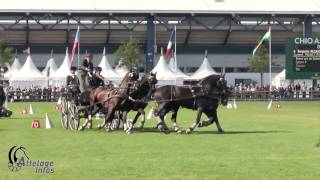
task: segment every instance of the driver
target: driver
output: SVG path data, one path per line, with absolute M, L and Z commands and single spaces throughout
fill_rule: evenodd
M 66 85 L 68 92 L 70 92 L 74 95 L 79 93 L 79 80 L 77 76 L 76 74 L 75 76 L 75 73 L 77 69 L 76 67 L 72 66 L 70 69 L 70 75 L 67 76 Z
M 80 87 L 80 92 L 84 92 L 90 90 L 90 79 L 92 76 L 93 68 L 92 57 L 93 57 L 91 53 L 87 53 L 89 54 L 86 54 L 85 58 L 79 70 L 79 80 L 80 84 L 79 89 Z

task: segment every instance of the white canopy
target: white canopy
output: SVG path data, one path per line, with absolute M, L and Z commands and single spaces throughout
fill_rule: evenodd
M 115 72 L 120 75 L 121 79 L 122 78 L 126 75 L 129 70 L 128 69 L 125 65 L 120 65 L 122 66 L 118 66 L 115 68 Z
M 178 63 L 175 63 L 174 57 L 171 57 L 171 58 L 168 65 L 169 65 L 169 66 L 172 72 L 173 71 L 175 73 L 177 77 L 182 78 L 187 78 L 188 76 L 181 71 L 177 64 Z
M 163 56 L 164 55 L 161 55 L 159 60 L 157 64 L 151 72 L 156 73 L 157 73 L 156 76 L 158 80 L 173 80 L 180 79 L 181 81 L 181 76 L 180 78 L 177 76 L 175 74 L 168 65 Z
M 290 83 L 290 82 L 288 79 L 287 81 L 285 77 L 286 71 L 286 69 L 285 69 L 278 74 L 272 79 L 272 85 L 276 87 L 285 87 L 289 85 Z
M 60 66 L 52 75 L 49 76 L 54 80 L 66 80 L 67 75 L 71 74 L 70 73 L 70 61 L 68 53 L 68 48 L 66 48 L 66 54 L 62 64 Z
M 21 68 L 21 63 L 20 63 L 18 58 L 16 56 L 14 60 L 14 61 L 11 66 L 11 68 L 10 66 L 8 70 L 4 75 L 5 77 L 9 78 L 13 75 L 11 74 L 16 74 Z
M 99 65 L 102 69 L 101 75 L 107 79 L 110 80 L 120 80 L 121 78 L 119 74 L 113 69 L 108 60 L 106 54 L 105 49 L 104 47 L 103 55 L 102 59 Z
M 201 79 L 210 75 L 214 74 L 218 74 L 217 72 L 213 70 L 207 58 L 207 56 L 205 56 L 205 57 L 202 64 L 201 65 L 195 73 L 191 75 L 189 79 L 197 79 L 195 80 Z
M 47 71 L 50 70 L 49 74 L 50 72 L 49 77 L 52 73 L 53 75 L 56 70 L 57 72 L 57 68 L 58 69 L 53 57 L 51 57 L 48 61 L 45 68 L 42 72 L 43 75 L 46 76 L 47 76 Z
M 10 80 L 30 81 L 43 80 L 45 77 L 43 75 L 37 68 L 34 64 L 32 60 L 30 55 L 28 55 L 27 59 L 23 66 L 17 73 L 13 74 L 12 75 Z
M 34 64 L 29 54 L 27 58 L 27 59 L 22 68 L 16 73 L 12 74 L 11 78 L 9 79 L 10 83 L 11 86 L 16 87 L 24 88 L 25 87 L 38 86 L 42 87 L 46 86 L 46 82 L 47 82 L 45 77 L 37 68 Z

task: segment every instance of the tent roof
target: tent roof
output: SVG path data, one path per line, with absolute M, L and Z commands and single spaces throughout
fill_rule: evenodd
M 125 76 L 129 70 L 128 69 L 125 65 L 124 65 L 120 67 L 116 67 L 115 70 L 115 72 L 121 76 L 121 78 Z
M 201 79 L 210 75 L 214 74 L 218 74 L 217 72 L 213 70 L 207 58 L 208 57 L 205 57 L 201 65 L 195 73 L 190 76 L 190 79 Z
M 37 68 L 34 64 L 32 60 L 30 54 L 27 58 L 27 59 L 23 66 L 17 73 L 13 74 L 12 73 L 12 78 L 9 80 L 30 80 L 43 79 L 45 78 Z
M 69 76 L 70 72 L 70 64 L 69 55 L 66 53 L 64 60 L 60 67 L 51 75 L 49 76 L 52 78 L 66 78 L 68 74 Z
M 45 68 L 42 72 L 42 74 L 46 76 L 46 74 L 49 67 L 50 69 L 50 74 L 52 74 L 56 71 L 57 71 L 58 68 L 55 62 L 53 57 L 51 57 L 48 61 Z
M 179 77 L 175 75 L 175 74 L 168 65 L 163 56 L 164 55 L 161 55 L 159 60 L 157 64 L 151 72 L 156 73 L 158 74 L 156 75 L 158 80 L 174 80 Z
M 101 61 L 99 65 L 102 69 L 101 75 L 105 77 L 107 79 L 111 79 L 111 80 L 115 79 L 119 79 L 121 78 L 119 74 L 113 69 L 108 60 L 106 55 L 104 54 Z
M 177 77 L 184 78 L 188 77 L 187 75 L 182 72 L 175 61 L 173 57 L 171 57 L 171 58 L 168 65 L 169 65 L 170 69 L 175 73 Z
M 8 70 L 4 75 L 4 76 L 8 78 L 12 76 L 10 75 L 17 73 L 21 68 L 22 67 L 20 62 L 18 58 L 16 56 L 14 60 L 14 61 L 11 66 L 10 66 Z

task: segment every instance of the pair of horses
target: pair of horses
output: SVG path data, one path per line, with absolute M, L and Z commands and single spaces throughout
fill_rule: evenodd
M 197 116 L 194 123 L 186 130 L 186 133 L 189 134 L 197 127 L 202 127 L 207 126 L 215 122 L 219 132 L 223 132 L 217 116 L 217 109 L 220 103 L 227 106 L 229 95 L 230 97 L 231 92 L 223 75 L 210 75 L 203 79 L 198 82 L 195 86 L 191 87 L 177 86 L 171 85 L 163 86 L 157 89 L 156 90 L 153 96 L 153 98 L 156 102 L 158 106 L 155 112 L 155 116 L 158 116 L 160 120 L 159 121 L 156 127 L 161 131 L 163 131 L 168 134 L 169 130 L 164 120 L 166 114 L 171 111 L 172 115 L 171 119 L 173 123 L 174 129 L 177 133 L 181 133 L 181 130 L 177 123 L 177 113 L 180 107 L 197 110 Z M 202 113 L 205 113 L 209 119 L 205 121 L 200 122 L 201 117 Z
M 194 123 L 185 132 L 189 134 L 197 127 L 203 127 L 215 123 L 219 132 L 223 132 L 217 116 L 217 109 L 220 103 L 226 105 L 229 97 L 231 93 L 223 76 L 217 75 L 211 75 L 198 82 L 197 86 L 193 87 L 176 86 L 170 85 L 160 87 L 156 89 L 154 87 L 157 82 L 156 78 L 156 74 L 149 73 L 144 76 L 141 81 L 138 81 L 138 76 L 134 72 L 126 73 L 126 75 L 118 88 L 110 88 L 100 87 L 90 93 L 90 107 L 97 107 L 91 110 L 91 114 L 82 128 L 88 124 L 92 124 L 92 115 L 99 111 L 104 110 L 105 114 L 105 119 L 103 123 L 98 126 L 98 128 L 105 128 L 110 131 L 109 125 L 114 117 L 115 111 L 121 111 L 121 118 L 125 125 L 126 124 L 127 114 L 130 110 L 134 110 L 138 111 L 133 123 L 126 131 L 128 133 L 132 132 L 133 125 L 142 113 L 144 117 L 144 109 L 147 105 L 146 98 L 152 96 L 153 100 L 155 100 L 158 106 L 155 112 L 155 116 L 160 117 L 156 127 L 161 131 L 169 134 L 169 129 L 164 120 L 165 115 L 169 112 L 173 112 L 171 119 L 174 126 L 174 130 L 178 133 L 182 132 L 177 123 L 177 113 L 180 107 L 197 110 L 197 116 Z M 200 119 L 203 112 L 208 116 L 209 120 L 200 122 Z M 144 120 L 142 120 L 142 125 L 143 127 Z
M 92 116 L 99 111 L 104 112 L 105 116 L 104 122 L 98 126 L 99 129 L 104 128 L 109 131 L 111 127 L 109 127 L 114 117 L 116 111 L 121 111 L 121 118 L 125 126 L 129 123 L 126 121 L 128 112 L 132 110 L 137 111 L 137 114 L 132 124 L 128 125 L 127 133 L 131 133 L 134 124 L 142 113 L 144 117 L 141 126 L 143 126 L 145 118 L 144 108 L 147 106 L 146 100 L 144 99 L 151 95 L 155 85 L 157 83 L 156 74 L 150 73 L 145 74 L 139 82 L 138 80 L 139 76 L 136 71 L 132 71 L 127 73 L 123 79 L 119 87 L 115 88 L 104 87 L 100 87 L 94 90 L 90 94 L 90 106 L 89 115 L 87 121 L 81 126 L 81 130 L 88 126 L 92 126 Z

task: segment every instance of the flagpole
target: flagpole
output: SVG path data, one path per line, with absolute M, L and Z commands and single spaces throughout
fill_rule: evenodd
M 79 70 L 80 62 L 80 29 L 78 24 L 79 35 L 78 46 L 78 56 L 77 67 Z
M 176 41 L 177 32 L 176 31 L 176 24 L 174 28 L 174 34 L 175 32 L 174 36 L 175 34 L 175 49 L 174 53 L 175 67 L 175 85 L 177 85 L 177 79 L 176 75 L 177 71 L 177 63 L 176 50 L 177 50 L 176 45 L 177 44 Z
M 270 35 L 269 42 L 269 79 L 270 83 L 269 88 L 269 94 L 271 100 L 272 83 L 272 79 L 271 74 L 272 63 L 271 50 L 271 26 L 269 26 Z

